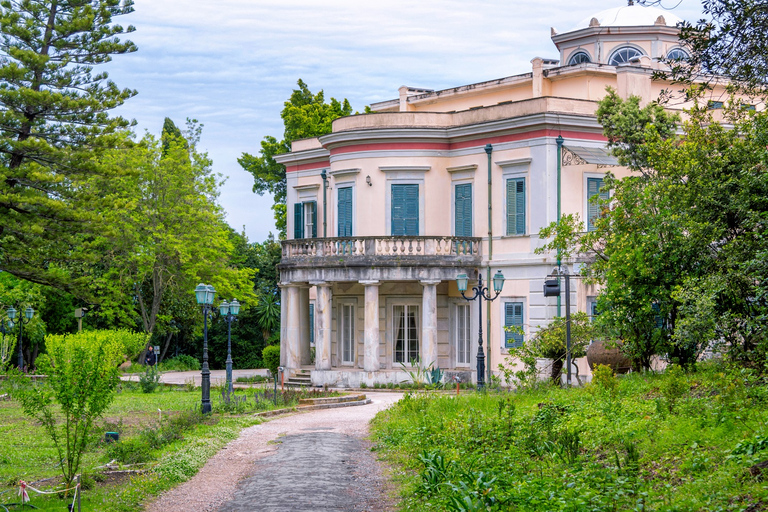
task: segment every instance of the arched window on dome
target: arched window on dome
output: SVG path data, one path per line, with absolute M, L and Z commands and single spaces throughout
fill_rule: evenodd
M 690 57 L 688 53 L 684 49 L 677 47 L 679 48 L 674 48 L 669 51 L 667 55 L 667 59 L 671 61 L 687 61 Z
M 571 55 L 568 61 L 568 65 L 574 65 L 591 62 L 591 59 L 588 53 L 582 50 L 580 50 Z
M 626 63 L 635 58 L 640 57 L 644 55 L 639 49 L 629 46 L 625 46 L 617 49 L 611 55 L 608 62 L 609 65 L 616 66 Z

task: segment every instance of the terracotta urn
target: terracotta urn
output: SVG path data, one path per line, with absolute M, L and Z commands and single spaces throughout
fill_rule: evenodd
M 586 355 L 590 369 L 594 370 L 595 366 L 599 364 L 610 366 L 616 374 L 620 374 L 627 373 L 631 368 L 631 361 L 621 351 L 621 342 L 610 340 L 596 340 L 587 348 Z

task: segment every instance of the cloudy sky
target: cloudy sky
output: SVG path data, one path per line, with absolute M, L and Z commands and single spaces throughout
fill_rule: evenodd
M 120 108 L 119 114 L 137 121 L 139 131 L 158 133 L 166 115 L 182 127 L 186 118 L 195 118 L 204 125 L 201 147 L 213 158 L 214 170 L 228 178 L 219 197 L 231 226 L 240 232 L 243 228 L 251 241 L 262 241 L 274 228 L 271 209 L 272 199 L 252 194 L 252 176 L 241 168 L 236 159 L 244 152 L 258 153 L 260 139 L 267 135 L 282 136 L 280 110 L 300 77 L 314 93 L 323 89 L 327 98 L 348 98 L 356 111 L 371 103 L 396 98 L 399 85 L 441 89 L 528 72 L 531 58 L 559 56 L 550 39 L 550 26 L 563 33 L 601 10 L 625 5 L 625 0 L 552 0 L 545 2 L 530 0 L 476 0 L 472 2 L 453 0 L 204 0 L 135 0 L 135 12 L 118 20 L 137 29 L 130 37 L 139 46 L 139 52 L 117 57 L 108 67 L 110 77 L 121 87 L 135 88 L 139 94 Z M 690 22 L 701 18 L 701 0 L 662 0 L 661 6 Z

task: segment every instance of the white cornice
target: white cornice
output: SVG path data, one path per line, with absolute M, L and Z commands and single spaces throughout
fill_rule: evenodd
M 342 169 L 330 171 L 329 175 L 335 179 L 346 178 L 360 173 L 361 169 L 359 168 L 350 168 L 348 169 Z
M 431 166 L 380 166 L 379 170 L 386 173 L 407 172 L 428 172 L 431 168 Z
M 307 184 L 305 185 L 297 185 L 293 186 L 294 189 L 298 191 L 307 191 L 316 190 L 320 188 L 320 184 Z
M 532 162 L 532 158 L 527 157 L 525 158 L 520 158 L 501 161 L 496 161 L 495 164 L 502 168 L 517 166 L 523 166 L 528 165 Z
M 470 164 L 468 165 L 464 165 L 446 168 L 446 171 L 450 173 L 466 172 L 473 173 L 477 170 L 477 164 Z
M 292 152 L 273 156 L 275 162 L 285 165 L 291 164 L 308 163 L 315 161 L 327 161 L 330 156 L 330 152 L 324 148 L 317 149 L 314 149 L 296 152 Z

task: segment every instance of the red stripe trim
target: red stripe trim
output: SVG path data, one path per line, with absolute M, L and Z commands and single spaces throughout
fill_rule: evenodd
M 332 156 L 346 153 L 376 151 L 399 150 L 443 150 L 447 151 L 466 148 L 483 146 L 487 144 L 495 144 L 547 137 L 556 137 L 560 135 L 566 139 L 575 139 L 601 141 L 608 140 L 600 133 L 565 131 L 553 129 L 542 129 L 487 138 L 469 140 L 452 143 L 405 142 L 397 143 L 374 143 L 356 144 L 334 148 L 330 151 Z
M 307 170 L 321 169 L 325 168 L 330 167 L 330 161 L 325 161 L 323 162 L 318 162 L 296 165 L 286 165 L 286 172 L 291 172 Z

